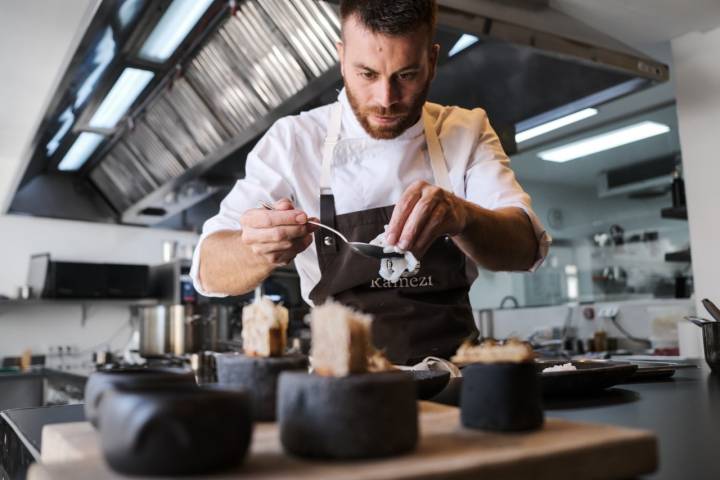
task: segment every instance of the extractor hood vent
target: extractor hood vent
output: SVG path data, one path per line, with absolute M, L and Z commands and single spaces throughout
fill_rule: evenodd
M 667 155 L 640 163 L 607 171 L 600 174 L 597 182 L 598 197 L 602 198 L 620 195 L 628 195 L 641 197 L 645 194 L 665 193 L 669 191 L 672 180 L 673 173 L 677 165 L 681 162 L 679 153 L 671 155 Z
M 122 214 L 123 222 L 153 224 L 176 213 L 181 204 L 176 201 L 181 177 L 194 169 L 208 169 L 214 156 L 234 142 L 233 149 L 238 148 L 238 141 L 247 142 L 267 127 L 274 118 L 269 115 L 338 65 L 335 44 L 339 39 L 339 21 L 333 9 L 313 0 L 284 1 L 280 0 L 248 0 L 243 2 L 237 12 L 228 18 L 189 62 L 180 76 L 168 83 L 134 120 L 133 124 L 108 151 L 106 155 L 90 173 L 90 177 L 108 200 Z M 194 198 L 198 201 L 215 192 L 216 188 L 208 187 Z M 166 211 L 165 217 L 142 213 L 148 211 Z

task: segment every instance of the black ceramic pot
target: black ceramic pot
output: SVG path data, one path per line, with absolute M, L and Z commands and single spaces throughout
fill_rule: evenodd
M 179 369 L 167 368 L 141 368 L 134 368 L 107 370 L 94 372 L 90 375 L 85 386 L 84 397 L 85 402 L 84 409 L 86 419 L 91 422 L 93 426 L 98 427 L 98 408 L 106 392 L 116 387 L 125 385 L 134 386 L 150 386 L 162 384 L 181 385 L 195 385 L 195 378 L 192 372 Z
M 541 391 L 539 375 L 533 361 L 524 363 L 488 364 L 475 364 L 467 366 L 462 370 L 463 376 L 460 399 L 461 421 L 465 427 L 496 431 L 526 431 L 540 428 L 545 420 L 541 404 Z
M 705 360 L 713 372 L 720 373 L 720 322 L 707 322 L 702 325 L 704 352 Z
M 343 459 L 383 457 L 404 453 L 415 449 L 418 439 L 418 415 L 416 397 L 416 387 L 411 377 L 399 372 L 359 374 L 340 378 L 293 372 L 284 372 L 280 377 L 278 391 L 278 420 L 282 445 L 287 452 L 298 456 Z
M 308 357 L 303 355 L 294 355 L 279 357 L 253 357 L 235 353 L 216 354 L 216 364 L 218 384 L 227 388 L 244 388 L 250 395 L 256 421 L 275 421 L 276 415 L 276 403 L 278 376 L 285 371 L 298 371 L 307 372 L 308 366 Z
M 240 465 L 245 458 L 252 435 L 252 414 L 250 401 L 247 394 L 238 390 L 227 390 L 211 386 L 162 385 L 157 387 L 121 387 L 107 393 L 100 406 L 99 415 L 102 450 L 106 460 L 113 470 L 124 474 L 137 475 L 184 475 L 208 473 Z

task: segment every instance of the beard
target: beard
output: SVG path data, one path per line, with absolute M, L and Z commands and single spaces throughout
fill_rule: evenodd
M 357 98 L 345 82 L 345 87 L 349 103 L 357 119 L 367 133 L 374 139 L 392 139 L 397 137 L 417 122 L 427 97 L 430 85 L 430 80 L 429 78 L 422 90 L 412 101 L 409 106 L 407 105 L 395 104 L 387 108 L 376 106 L 362 107 Z M 374 125 L 369 122 L 372 115 L 387 117 L 399 117 L 398 121 L 390 125 Z

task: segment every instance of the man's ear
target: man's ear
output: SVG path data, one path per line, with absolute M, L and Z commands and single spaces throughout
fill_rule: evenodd
M 338 56 L 340 63 L 340 68 L 341 74 L 344 79 L 344 45 L 342 41 L 338 41 L 337 43 L 336 41 L 336 47 Z
M 436 74 L 436 69 L 439 56 L 440 48 L 440 44 L 433 44 L 430 48 L 429 56 L 430 76 L 431 79 L 434 79 Z

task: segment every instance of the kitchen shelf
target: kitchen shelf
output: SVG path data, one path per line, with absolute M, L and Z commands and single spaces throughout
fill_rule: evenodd
M 671 207 L 665 208 L 661 210 L 661 216 L 662 218 L 683 220 L 687 220 L 688 217 L 687 212 L 687 206 L 682 206 L 680 207 Z
M 49 299 L 6 299 L 0 300 L 0 314 L 1 316 L 3 307 L 15 308 L 13 307 L 60 305 L 76 305 L 81 307 L 81 321 L 84 326 L 87 319 L 87 312 L 90 307 L 96 305 L 112 305 L 134 307 L 158 305 L 158 299 L 152 298 L 130 299 L 102 299 L 98 298 L 80 299 L 71 298 L 65 299 Z
M 667 253 L 665 255 L 665 262 L 681 262 L 686 263 L 691 262 L 691 254 L 689 249 L 680 251 Z

